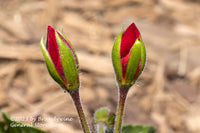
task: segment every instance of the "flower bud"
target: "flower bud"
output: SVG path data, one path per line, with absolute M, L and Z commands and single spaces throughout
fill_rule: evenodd
M 48 26 L 48 33 L 46 38 L 44 39 L 42 38 L 40 43 L 41 45 L 42 52 L 45 59 L 48 70 L 50 74 L 55 81 L 60 84 L 62 88 L 68 91 L 73 90 L 79 88 L 79 77 L 78 72 L 79 74 L 79 69 L 78 60 L 76 54 L 69 41 L 63 34 L 58 31 L 54 30 L 51 26 Z
M 141 73 L 144 67 L 146 60 L 146 52 L 145 47 L 143 42 L 139 31 L 133 22 L 125 31 L 123 29 L 116 39 L 112 50 L 112 60 L 116 75 L 117 81 L 120 86 L 127 86 L 129 87 L 133 85 Z

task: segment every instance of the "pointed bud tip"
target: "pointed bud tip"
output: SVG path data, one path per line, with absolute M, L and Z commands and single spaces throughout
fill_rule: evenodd
M 52 30 L 53 28 L 50 26 L 48 26 L 48 30 Z
M 121 58 L 126 56 L 130 51 L 134 44 L 137 38 L 138 40 L 140 37 L 140 33 L 135 24 L 136 23 L 132 23 L 124 32 L 122 36 L 120 48 L 120 54 Z
M 50 26 L 48 26 L 47 32 L 49 37 L 49 35 L 54 35 L 55 33 L 55 29 Z
M 136 23 L 132 23 L 127 29 L 127 31 L 130 35 L 130 33 L 134 33 L 135 35 L 135 40 L 138 39 L 140 39 L 140 33 L 136 25 L 134 24 Z

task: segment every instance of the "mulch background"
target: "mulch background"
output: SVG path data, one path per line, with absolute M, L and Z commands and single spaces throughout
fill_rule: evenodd
M 66 122 L 60 121 L 40 121 L 39 123 L 49 125 L 39 127 L 51 133 L 81 133 L 78 117 L 71 99 L 49 75 L 39 45 L 41 37 L 46 35 L 47 26 L 50 25 L 59 30 L 63 31 L 65 36 L 70 40 L 76 51 L 79 59 L 81 72 L 80 73 L 81 85 L 80 92 L 85 112 L 90 124 L 92 121 L 92 116 L 96 109 L 107 106 L 111 111 L 115 111 L 118 97 L 118 92 L 111 60 L 111 52 L 115 37 L 118 35 L 122 27 L 126 27 L 133 22 L 135 22 L 141 33 L 147 49 L 147 63 L 144 71 L 129 93 L 126 106 L 126 112 L 124 122 L 126 124 L 149 124 L 158 127 L 158 133 L 200 133 L 200 127 L 200 37 L 200 0 L 146 0 L 142 1 L 138 0 L 61 0 L 0 0 L 0 109 L 5 111 L 13 117 L 41 117 L 45 118 L 62 117 L 69 117 L 74 119 Z M 57 124 L 63 124 L 63 126 L 54 126 Z M 24 123 L 29 123 L 32 121 L 27 121 Z

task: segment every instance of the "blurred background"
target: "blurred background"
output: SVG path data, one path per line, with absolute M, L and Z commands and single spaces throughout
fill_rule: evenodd
M 36 117 L 41 116 L 45 118 L 62 117 L 68 117 L 74 120 L 68 122 L 58 121 L 41 121 L 49 125 L 40 127 L 50 133 L 82 133 L 77 114 L 69 95 L 63 91 L 59 85 L 51 78 L 47 70 L 40 47 L 40 41 L 41 37 L 46 35 L 48 24 L 63 32 L 71 42 L 77 53 L 80 63 L 81 73 L 80 71 L 81 85 L 80 92 L 85 113 L 91 125 L 93 112 L 98 108 L 107 106 L 111 111 L 115 112 L 117 106 L 118 90 L 115 79 L 115 76 L 111 60 L 111 51 L 115 39 L 123 27 L 125 28 L 134 21 L 140 31 L 147 50 L 147 61 L 145 69 L 135 85 L 131 89 L 127 100 L 124 124 L 144 124 L 153 125 L 158 128 L 158 133 L 200 133 L 200 30 L 200 0 L 101 0 L 0 0 L 0 109 L 5 111 L 13 117 L 22 116 L 27 117 L 32 116 Z M 63 126 L 52 126 L 56 124 L 63 124 Z

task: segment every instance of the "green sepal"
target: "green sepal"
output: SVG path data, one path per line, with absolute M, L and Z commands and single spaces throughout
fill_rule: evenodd
M 138 80 L 137 79 L 142 72 L 144 68 L 146 61 L 146 49 L 143 41 L 141 37 L 140 36 L 141 50 L 141 67 L 139 72 L 136 76 L 134 80 Z
M 141 56 L 141 44 L 139 40 L 137 39 L 134 44 L 130 52 L 131 52 L 128 62 L 126 70 L 125 80 L 123 84 L 123 85 L 130 86 L 134 84 L 135 80 L 133 80 L 137 69 L 140 62 Z
M 120 55 L 120 51 L 121 39 L 124 31 L 122 28 L 122 30 L 118 36 L 117 37 L 114 43 L 114 45 L 112 49 L 112 61 L 116 76 L 118 84 L 121 84 L 122 80 L 122 69 Z
M 79 73 L 79 63 L 78 58 L 74 49 L 71 44 L 71 42 L 67 39 L 68 38 L 64 36 L 63 33 L 62 33 L 58 31 L 56 31 L 60 33 L 69 44 L 70 45 L 73 52 L 74 58 L 76 58 L 76 65 Z
M 46 48 L 46 40 L 45 38 L 45 43 L 42 37 L 40 43 L 40 44 L 42 51 L 43 55 L 45 59 L 46 64 L 49 72 L 52 78 L 57 82 L 58 82 L 63 89 L 66 89 L 65 84 L 65 83 L 62 79 L 58 73 L 52 60 L 51 59 L 51 58 Z
M 55 32 L 56 39 L 59 49 L 60 57 L 62 64 L 63 70 L 67 84 L 66 83 L 66 88 L 68 91 L 73 90 L 79 88 L 79 78 L 78 71 L 75 60 L 74 56 L 71 50 L 59 36 L 57 32 Z

